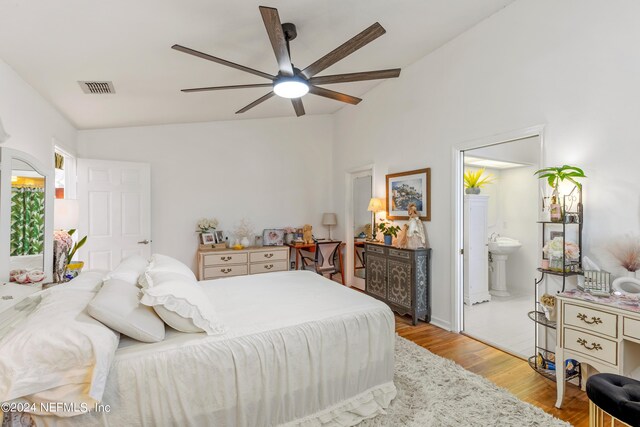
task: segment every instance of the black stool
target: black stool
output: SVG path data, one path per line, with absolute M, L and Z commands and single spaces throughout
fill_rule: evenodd
M 589 406 L 589 423 L 590 427 L 602 427 L 604 424 L 604 414 L 606 413 L 612 417 L 611 424 L 613 427 L 615 419 L 634 427 L 640 427 L 640 381 L 614 374 L 597 374 L 592 376 L 587 380 L 586 387 L 586 391 L 590 401 Z

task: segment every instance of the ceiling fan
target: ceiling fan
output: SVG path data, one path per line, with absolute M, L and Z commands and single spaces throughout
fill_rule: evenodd
M 275 95 L 286 98 L 290 98 L 297 117 L 305 114 L 304 108 L 301 97 L 308 93 L 355 105 L 359 103 L 362 99 L 352 96 L 317 86 L 319 85 L 392 78 L 399 77 L 401 68 L 322 76 L 316 75 L 382 35 L 387 31 L 377 22 L 302 70 L 295 68 L 291 61 L 289 41 L 296 39 L 297 33 L 295 25 L 291 23 L 281 24 L 277 9 L 260 5 L 259 9 L 278 63 L 279 71 L 276 76 L 238 64 L 176 44 L 171 48 L 179 51 L 224 65 L 271 80 L 269 83 L 191 88 L 181 90 L 186 93 L 206 91 L 263 87 L 272 87 L 269 92 L 236 112 L 238 114 L 245 112 L 267 100 Z

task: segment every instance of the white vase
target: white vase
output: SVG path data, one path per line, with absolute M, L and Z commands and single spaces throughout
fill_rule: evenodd
M 250 239 L 249 241 L 248 237 L 244 237 L 240 240 L 240 244 L 245 247 L 249 247 L 250 245 Z

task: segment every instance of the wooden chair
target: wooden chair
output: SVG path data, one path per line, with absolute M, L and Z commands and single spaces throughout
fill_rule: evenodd
M 318 241 L 315 246 L 315 250 L 313 253 L 313 259 L 310 255 L 312 254 L 307 252 L 308 256 L 301 252 L 302 263 L 303 269 L 314 271 L 323 276 L 328 273 L 330 278 L 337 273 L 341 273 L 340 267 L 335 263 L 336 254 L 339 249 L 342 242 L 340 241 Z

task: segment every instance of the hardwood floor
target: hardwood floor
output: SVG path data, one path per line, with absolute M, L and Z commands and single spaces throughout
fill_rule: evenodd
M 432 325 L 421 322 L 416 326 L 412 326 L 409 317 L 404 318 L 396 315 L 396 332 L 401 336 L 427 349 L 433 353 L 454 361 L 466 369 L 485 377 L 499 386 L 508 390 L 520 399 L 539 407 L 549 413 L 578 427 L 588 427 L 588 397 L 577 387 L 568 383 L 562 410 L 555 408 L 556 392 L 555 383 L 542 377 L 531 369 L 526 361 L 484 344 L 464 335 L 453 333 Z

